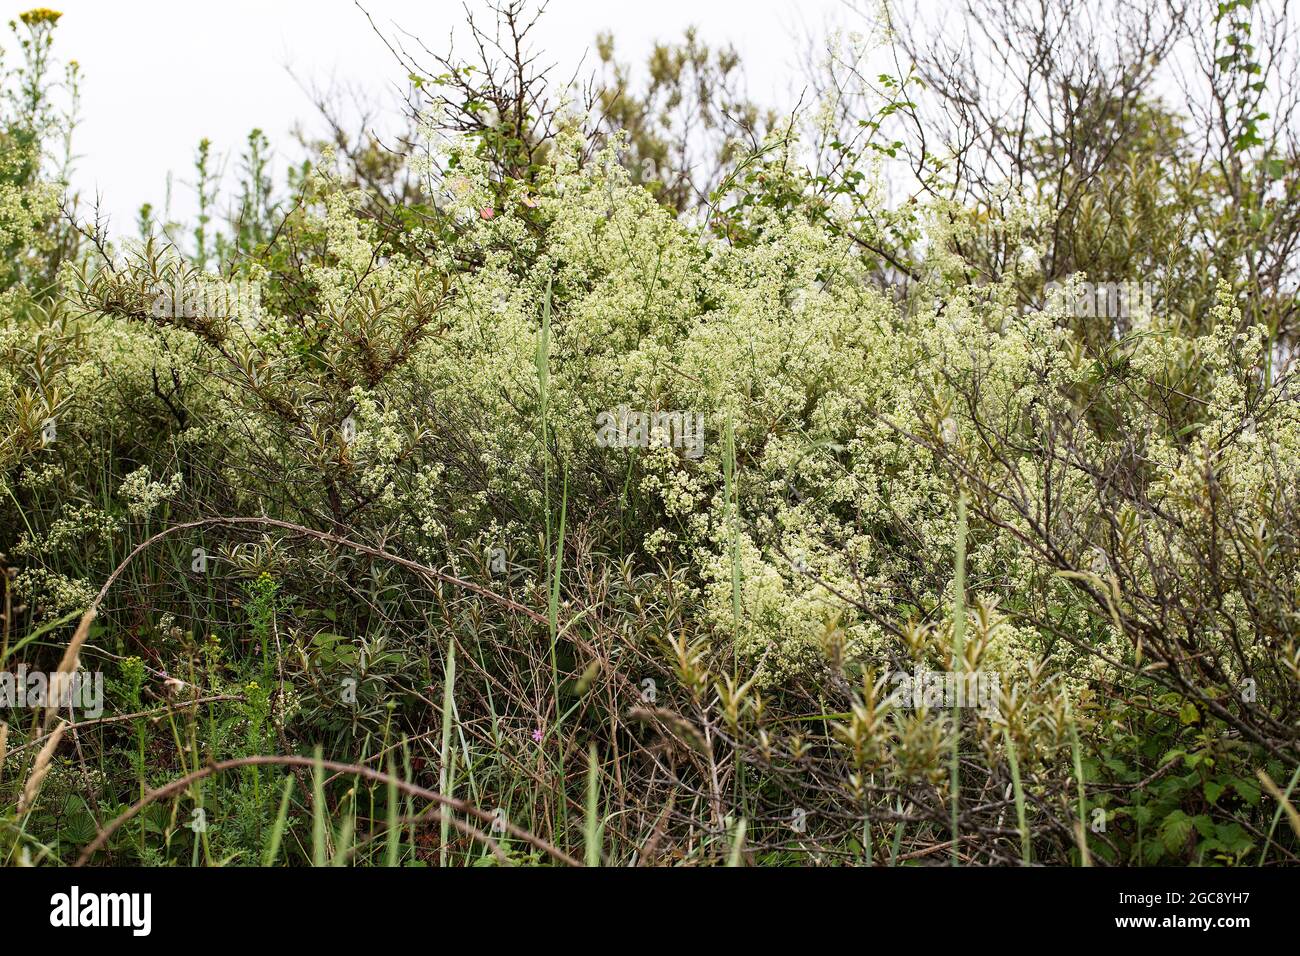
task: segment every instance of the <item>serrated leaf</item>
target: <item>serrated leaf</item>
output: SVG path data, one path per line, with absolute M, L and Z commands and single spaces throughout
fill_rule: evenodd
M 1230 852 L 1242 854 L 1247 852 L 1256 845 L 1254 841 L 1239 823 L 1233 822 L 1225 824 L 1221 824 L 1216 827 L 1216 837 Z
M 1246 803 L 1252 806 L 1256 805 L 1260 802 L 1261 796 L 1261 791 L 1258 785 L 1252 781 L 1242 778 L 1233 778 L 1231 781 L 1231 786 Z
M 1182 810 L 1175 810 L 1165 818 L 1160 827 L 1160 840 L 1167 851 L 1172 854 L 1176 853 L 1183 847 L 1192 831 L 1193 827 L 1192 822 Z

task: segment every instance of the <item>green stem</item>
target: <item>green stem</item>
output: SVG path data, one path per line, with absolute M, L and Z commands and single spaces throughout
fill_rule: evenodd
M 966 542 L 967 530 L 966 497 L 963 491 L 957 501 L 956 563 L 954 587 L 954 611 L 952 632 L 953 666 L 956 687 L 960 690 L 964 666 L 964 635 L 966 611 L 965 583 L 966 569 Z M 951 763 L 951 808 L 952 866 L 960 864 L 960 827 L 959 823 L 960 771 L 961 704 L 964 695 L 959 692 L 954 695 L 952 708 L 953 736 Z

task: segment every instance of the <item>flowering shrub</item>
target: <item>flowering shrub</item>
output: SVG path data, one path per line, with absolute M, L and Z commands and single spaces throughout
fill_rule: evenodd
M 878 284 L 879 265 L 815 198 L 815 181 L 790 171 L 790 130 L 763 143 L 722 228 L 683 221 L 620 165 L 618 137 L 594 150 L 575 120 L 518 180 L 433 128 L 406 171 L 430 202 L 412 221 L 380 222 L 330 153 L 321 156 L 275 235 L 219 277 L 154 239 L 83 254 L 44 303 L 14 285 L 0 302 L 0 476 L 15 619 L 31 629 L 95 605 L 97 645 L 136 668 L 120 700 L 141 710 L 141 682 L 156 682 L 163 700 L 230 702 L 203 730 L 213 759 L 326 745 L 341 758 L 382 739 L 384 755 L 421 740 L 405 774 L 455 788 L 455 768 L 487 762 L 477 792 L 554 849 L 576 836 L 519 797 L 511 775 L 594 739 L 631 794 L 608 839 L 610 857 L 624 860 L 666 830 L 678 859 L 721 859 L 743 814 L 755 852 L 782 853 L 791 839 L 815 859 L 919 860 L 949 835 L 964 861 L 1241 862 L 1256 853 L 1296 859 L 1295 841 L 1270 832 L 1259 780 L 1283 780 L 1296 766 L 1298 545 L 1294 539 L 1300 431 L 1289 375 L 1271 361 L 1272 336 L 1243 322 L 1237 294 L 1224 284 L 1203 332 L 1190 333 L 1155 308 L 1136 309 L 1122 335 L 1078 335 L 1075 285 L 1031 308 L 1019 293 L 1037 270 L 1029 205 L 1000 225 L 1013 270 L 973 286 L 967 212 L 941 199 L 915 213 L 929 247 L 905 303 Z M 204 809 L 236 822 L 208 836 L 204 852 L 261 853 L 278 798 L 249 767 Z M 976 709 L 892 695 L 899 673 L 993 674 L 996 699 Z M 0 191 L 0 243 L 27 243 L 50 212 L 51 186 Z M 132 748 L 140 788 L 164 778 L 125 723 L 97 746 Z M 120 833 L 107 846 L 115 856 L 160 862 L 157 840 Z M 537 772 L 563 801 L 572 775 L 562 754 Z M 644 411 L 643 434 L 610 441 L 608 428 L 630 409 Z M 445 729 L 454 693 L 458 742 Z

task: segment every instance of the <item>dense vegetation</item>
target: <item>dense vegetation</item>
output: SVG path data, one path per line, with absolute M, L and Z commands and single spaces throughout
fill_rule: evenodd
M 1294 393 L 1299 167 L 1293 134 L 1294 38 L 1287 12 L 1260 3 L 1115 0 L 1104 18 L 1067 4 L 971 3 L 961 26 L 995 64 L 948 56 L 943 32 L 883 15 L 810 59 L 804 109 L 785 115 L 747 101 L 737 57 L 688 35 L 633 71 L 606 35 L 586 97 L 568 98 L 528 50 L 529 14 L 511 0 L 491 26 L 468 23 L 480 61 L 393 52 L 409 82 L 407 130 L 383 142 L 320 103 L 329 136 L 298 143 L 300 162 L 274 183 L 267 137 L 251 133 L 232 186 L 216 181 L 211 143 L 196 153 L 197 220 L 178 224 L 143 206 L 137 236 L 111 233 L 67 188 L 79 71 L 56 60 L 57 12 L 35 9 L 16 21 L 0 119 L 0 562 L 4 583 L 0 660 L 8 672 L 103 678 L 103 706 L 8 706 L 0 730 L 0 857 L 8 863 L 473 865 L 482 864 L 1286 864 L 1300 860 L 1300 821 L 1290 799 L 1300 773 L 1300 410 Z M 1172 106 L 1161 63 L 1204 67 Z M 981 692 L 960 701 L 926 674 Z M 898 69 L 868 71 L 883 49 Z

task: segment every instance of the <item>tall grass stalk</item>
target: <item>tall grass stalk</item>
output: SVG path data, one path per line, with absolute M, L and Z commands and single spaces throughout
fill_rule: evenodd
M 338 833 L 335 840 L 335 847 L 330 860 L 330 865 L 334 867 L 341 867 L 347 865 L 355 831 L 356 815 L 356 793 L 355 785 L 353 789 L 349 792 Z
M 905 821 L 901 819 L 896 821 L 890 849 L 889 865 L 891 868 L 897 866 L 898 858 L 900 853 L 902 840 L 905 830 Z M 902 801 L 896 801 L 895 812 L 901 815 L 902 811 Z
M 312 851 L 313 867 L 324 867 L 328 861 L 327 840 L 327 820 L 325 809 L 324 779 L 321 747 L 315 749 L 315 764 L 313 768 L 313 797 L 312 804 L 313 818 Z
M 1025 803 L 1018 763 L 1017 753 L 1008 728 L 1003 727 L 1004 741 L 1011 773 L 1013 793 L 1016 808 L 1018 827 L 1020 835 L 1022 865 L 1030 865 L 1030 844 L 1029 833 L 1026 823 Z
M 864 812 L 862 842 L 864 858 L 867 866 L 875 866 L 874 849 L 874 842 L 871 827 L 870 815 Z M 874 788 L 875 781 L 874 774 L 871 781 L 873 788 Z
M 743 865 L 743 852 L 747 827 L 746 819 L 741 817 L 737 823 L 727 863 L 727 867 L 739 867 Z
M 542 322 L 535 359 L 535 365 L 538 383 L 538 420 L 543 470 L 544 514 L 545 520 L 545 551 L 549 557 L 552 539 L 550 488 L 549 423 L 550 396 L 549 391 L 549 353 L 551 322 L 552 284 L 549 277 L 543 303 Z
M 1265 844 L 1262 849 L 1258 865 L 1263 866 L 1273 835 L 1284 811 L 1288 814 L 1289 821 L 1300 838 L 1300 817 L 1290 801 L 1291 794 L 1300 780 L 1300 766 L 1297 766 L 1285 791 L 1281 793 L 1266 772 L 1262 770 L 1257 771 L 1257 775 L 1264 787 L 1276 800 L 1278 805 L 1266 836 Z
M 417 837 L 413 798 L 408 791 L 404 798 L 404 804 L 406 817 L 409 822 L 409 840 L 411 846 L 417 846 Z M 404 734 L 402 738 L 401 749 L 403 760 L 404 780 L 413 780 L 412 764 L 409 738 Z
M 961 688 L 964 668 L 964 637 L 966 610 L 965 579 L 966 573 L 966 545 L 967 529 L 966 496 L 964 491 L 959 494 L 957 502 L 957 516 L 953 622 L 952 633 L 953 667 L 956 687 Z M 952 866 L 960 864 L 960 768 L 961 706 L 964 694 L 957 693 L 952 706 L 953 738 L 951 761 L 951 810 Z
M 550 370 L 549 365 L 552 312 L 552 278 L 548 277 L 543 303 L 542 320 L 535 360 L 538 388 L 540 441 L 543 464 L 543 482 L 545 522 L 544 550 L 548 564 L 548 621 L 553 691 L 558 712 L 559 690 L 560 685 L 557 658 L 559 597 L 567 505 L 567 474 L 565 478 L 558 533 L 553 525 L 551 493 L 550 426 Z
M 737 482 L 737 468 L 733 419 L 729 417 L 725 427 L 723 449 L 724 493 L 726 505 L 724 513 L 728 524 L 728 533 L 730 541 L 732 580 L 733 641 L 739 637 L 741 592 L 741 572 L 739 554 L 739 531 L 738 524 L 739 512 Z
M 1090 854 L 1087 837 L 1086 806 L 1086 797 L 1081 758 L 1081 750 L 1076 726 L 1068 696 L 1065 701 L 1065 716 L 1070 736 L 1074 773 L 1077 785 L 1078 814 L 1077 835 L 1080 852 L 1081 866 L 1091 867 Z
M 602 824 L 600 812 L 600 773 L 596 746 L 594 742 L 589 747 L 588 759 L 587 790 L 585 826 L 585 864 L 590 867 L 597 867 L 601 865 L 602 846 Z
M 450 796 L 450 783 L 449 762 L 451 754 L 451 736 L 453 716 L 455 672 L 455 640 L 449 638 L 443 681 L 442 720 L 440 752 L 439 791 L 446 796 Z M 449 811 L 442 813 L 440 829 L 440 843 L 439 858 L 440 866 L 445 867 L 447 863 L 450 818 Z
M 389 778 L 386 782 L 386 814 L 385 867 L 399 867 L 400 859 L 401 835 L 398 788 L 396 782 L 396 768 L 390 755 L 388 763 L 388 774 Z M 441 846 L 446 849 L 447 811 L 444 809 Z
M 265 850 L 262 863 L 263 867 L 270 867 L 274 865 L 278 854 L 287 820 L 294 780 L 293 773 L 288 773 L 286 777 L 277 813 L 270 836 L 270 840 Z
M 552 559 L 548 601 L 548 617 L 551 641 L 551 652 L 553 667 L 555 660 L 555 647 L 559 637 L 558 617 L 563 558 L 563 549 L 566 530 L 568 493 L 567 492 L 567 472 L 564 472 L 563 479 L 561 510 Z

